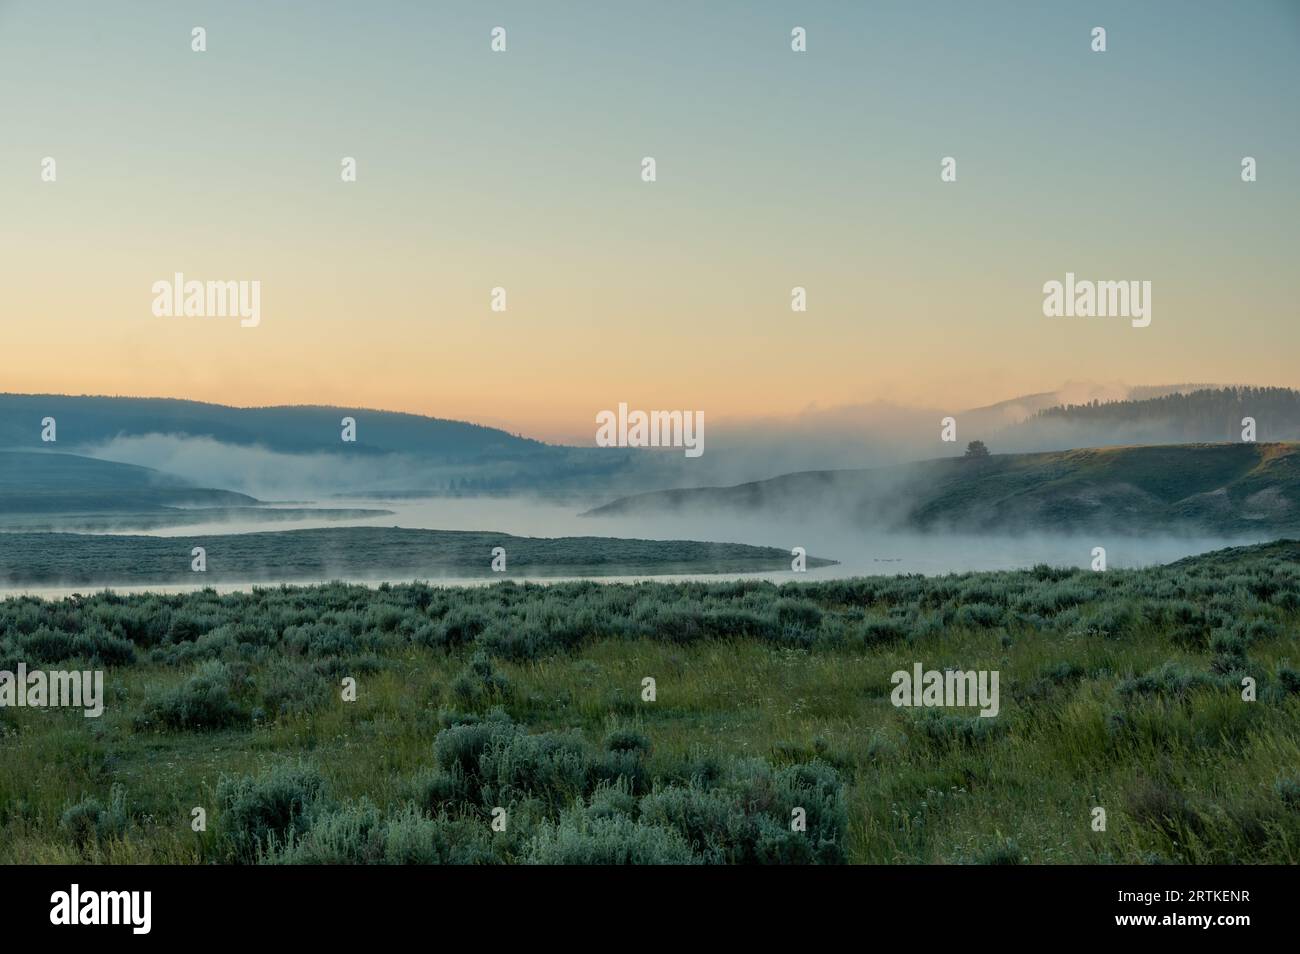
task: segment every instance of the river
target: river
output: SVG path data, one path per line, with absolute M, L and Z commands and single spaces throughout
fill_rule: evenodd
M 598 536 L 704 540 L 803 549 L 810 555 L 839 561 L 836 565 L 793 572 L 591 577 L 603 581 L 762 578 L 778 582 L 911 573 L 934 575 L 956 572 L 1025 568 L 1037 564 L 1090 567 L 1095 547 L 1104 547 L 1109 568 L 1138 567 L 1159 564 L 1226 546 L 1257 542 L 1243 539 L 1087 535 L 977 536 L 902 534 L 865 531 L 829 521 L 820 524 L 778 519 L 756 520 L 721 514 L 708 517 L 581 517 L 582 512 L 604 501 L 589 498 L 493 497 L 478 496 L 401 499 L 338 498 L 319 502 L 319 506 L 391 510 L 392 514 L 343 522 L 318 519 L 263 523 L 249 521 L 210 523 L 146 530 L 121 529 L 113 531 L 196 540 L 213 535 L 352 525 L 452 530 L 496 531 L 522 536 Z M 54 598 L 93 589 L 85 586 L 0 586 L 0 595 L 31 594 Z M 114 591 L 180 593 L 204 588 L 200 585 L 113 586 Z M 302 583 L 323 581 L 262 579 L 213 585 L 220 593 L 285 582 Z M 482 585 L 503 579 L 441 577 L 434 581 L 440 585 Z M 377 583 L 386 579 L 380 567 L 362 583 Z

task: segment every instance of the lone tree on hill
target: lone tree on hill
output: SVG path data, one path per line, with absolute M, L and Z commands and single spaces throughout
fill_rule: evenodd
M 980 440 L 969 441 L 964 457 L 969 458 L 986 458 L 990 456 L 990 452 L 984 442 Z

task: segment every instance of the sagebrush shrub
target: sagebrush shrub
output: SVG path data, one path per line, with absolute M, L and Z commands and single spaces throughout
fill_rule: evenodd
M 511 688 L 509 679 L 495 668 L 487 653 L 480 651 L 475 653 L 470 661 L 452 683 L 452 691 L 463 705 L 474 707 L 480 707 L 485 704 L 506 699 L 510 696 Z
M 331 688 L 312 666 L 285 660 L 279 660 L 268 665 L 257 677 L 256 686 L 265 710 L 273 716 L 299 715 L 317 710 L 328 702 Z
M 217 784 L 216 797 L 220 809 L 219 832 L 227 845 L 232 861 L 253 862 L 263 852 L 275 850 L 308 830 L 311 815 L 323 793 L 324 781 L 317 770 L 301 765 L 279 764 L 260 776 L 222 777 Z
M 127 806 L 125 788 L 119 784 L 114 784 L 110 790 L 109 801 L 106 806 L 94 797 L 88 797 L 68 807 L 60 816 L 60 826 L 79 847 L 91 843 L 125 835 L 130 822 L 130 812 Z
M 566 812 L 558 822 L 543 821 L 538 832 L 528 843 L 523 860 L 530 864 L 557 865 L 673 865 L 698 864 L 701 860 L 677 832 L 667 828 L 641 823 L 624 816 L 589 817 L 584 812 Z
M 965 603 L 957 610 L 955 621 L 960 625 L 975 628 L 990 628 L 1003 624 L 1005 611 L 1003 607 L 987 603 Z
M 232 675 L 228 666 L 220 662 L 207 662 L 199 666 L 191 677 L 178 687 L 158 693 L 146 702 L 138 723 L 143 726 L 154 725 L 177 730 L 210 730 L 223 728 L 247 721 L 247 716 L 232 698 Z

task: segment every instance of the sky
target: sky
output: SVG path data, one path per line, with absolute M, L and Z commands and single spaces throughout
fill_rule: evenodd
M 133 2 L 0 1 L 0 346 L 5 358 L 0 390 L 180 397 L 244 406 L 311 403 L 408 411 L 499 426 L 545 440 L 592 440 L 596 412 L 617 407 L 702 410 L 708 419 L 767 418 L 879 401 L 959 409 L 1053 389 L 1072 379 L 1158 384 L 1192 381 L 1300 386 L 1300 2 L 674 2 Z M 1070 272 L 1082 279 L 1151 281 L 1152 323 L 1044 316 L 1043 285 Z M 261 321 L 154 315 L 152 285 L 179 272 L 191 280 L 260 281 Z M 792 287 L 807 288 L 807 312 L 790 310 Z M 1257 182 L 1241 181 L 1242 156 L 1257 159 Z M 356 158 L 356 182 L 341 181 L 342 157 Z M 940 181 L 940 161 L 955 158 L 957 181 Z M 807 52 L 791 50 L 792 28 L 806 29 Z M 492 288 L 506 288 L 506 311 L 491 311 Z M 1106 28 L 1106 52 L 1090 49 L 1095 26 Z M 506 28 L 506 52 L 489 47 L 496 26 Z M 641 180 L 645 156 L 655 157 L 657 181 Z M 206 52 L 190 49 L 196 26 L 206 29 Z M 56 181 L 42 181 L 44 158 L 55 159 Z

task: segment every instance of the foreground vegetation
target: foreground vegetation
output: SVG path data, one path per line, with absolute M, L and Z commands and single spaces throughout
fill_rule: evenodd
M 0 604 L 0 667 L 106 668 L 106 711 L 98 720 L 74 710 L 0 709 L 0 862 L 537 862 L 801 863 L 1074 862 L 1300 863 L 1300 674 L 1292 665 L 1300 606 L 1300 544 L 1285 542 L 1206 555 L 1163 568 L 1099 573 L 1051 568 L 942 577 L 877 577 L 808 584 L 503 584 L 476 588 L 333 585 L 242 593 L 9 599 Z M 992 719 L 968 709 L 906 710 L 890 704 L 890 673 L 913 666 L 1000 671 L 1001 713 Z M 206 831 L 192 831 L 193 808 L 205 809 Z M 1256 681 L 1258 701 L 1242 701 L 1245 678 Z M 344 680 L 356 679 L 356 701 L 343 701 Z M 807 830 L 792 830 L 792 811 L 802 808 Z M 1105 831 L 1094 830 L 1095 808 L 1106 809 Z

